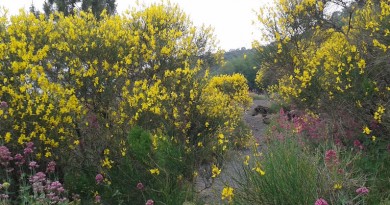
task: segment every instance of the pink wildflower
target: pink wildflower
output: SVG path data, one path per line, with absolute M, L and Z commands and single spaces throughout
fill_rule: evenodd
M 356 193 L 362 195 L 368 194 L 369 192 L 368 188 L 366 187 L 361 187 L 357 189 L 356 188 Z
M 95 178 L 97 184 L 98 184 L 102 183 L 104 178 L 102 174 L 97 174 Z
M 138 188 L 136 189 L 143 190 L 144 186 L 141 182 L 139 182 L 136 187 Z
M 336 164 L 338 163 L 338 159 L 337 154 L 335 150 L 327 150 L 325 154 L 325 161 L 327 165 L 331 165 Z
M 31 182 L 29 183 L 42 182 L 46 180 L 46 176 L 43 172 L 39 172 L 35 174 L 36 175 L 31 176 L 29 180 Z
M 0 103 L 0 108 L 7 108 L 8 106 L 7 102 L 3 101 Z
M 29 155 L 29 154 L 33 153 L 33 149 L 28 147 L 24 149 L 24 153 L 25 155 Z
M 339 146 L 342 146 L 343 145 L 342 141 L 338 138 L 335 139 L 335 144 Z
M 51 183 L 48 187 L 48 189 L 52 191 L 56 191 L 57 189 L 62 188 L 62 184 L 58 181 L 55 181 Z
M 316 200 L 315 205 L 328 205 L 327 201 L 321 198 L 320 198 Z
M 29 148 L 33 148 L 34 147 L 34 143 L 32 142 L 28 142 L 27 144 L 26 142 L 26 147 Z
M 11 157 L 11 153 L 7 147 L 5 146 L 0 146 L 0 164 L 4 166 L 6 166 L 10 163 L 8 162 L 14 159 Z
M 145 205 L 154 205 L 154 201 L 151 199 L 147 200 L 147 201 Z
M 25 161 L 24 157 L 20 154 L 16 154 L 14 157 L 15 163 L 15 165 L 20 166 L 24 164 L 25 162 Z
M 33 142 L 30 142 L 26 143 L 26 148 L 24 149 L 24 153 L 25 155 L 29 155 L 29 154 L 33 153 L 34 145 L 34 143 Z
M 355 147 L 358 147 L 361 151 L 363 148 L 363 147 L 362 143 L 358 140 L 354 140 L 354 142 L 353 142 Z
M 100 203 L 101 201 L 101 196 L 100 195 L 96 195 L 95 198 L 95 203 Z
M 51 173 L 55 172 L 55 169 L 56 165 L 55 161 L 52 161 L 48 163 L 46 170 L 47 173 Z
M 29 169 L 34 169 L 39 167 L 40 166 L 36 163 L 38 162 L 32 161 L 29 163 Z

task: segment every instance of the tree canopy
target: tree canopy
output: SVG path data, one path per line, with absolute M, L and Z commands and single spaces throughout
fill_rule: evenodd
M 91 10 L 95 17 L 99 18 L 100 14 L 105 10 L 106 10 L 108 14 L 113 15 L 116 11 L 116 0 L 45 0 L 43 7 L 44 13 L 47 15 L 49 15 L 55 11 L 62 12 L 65 16 L 74 14 L 75 10 L 79 10 L 86 11 Z

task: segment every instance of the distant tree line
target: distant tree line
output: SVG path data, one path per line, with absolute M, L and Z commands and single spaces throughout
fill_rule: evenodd
M 87 11 L 91 10 L 95 17 L 98 19 L 100 18 L 100 15 L 105 9 L 110 16 L 116 13 L 116 0 L 45 0 L 43 6 L 43 10 L 46 16 L 48 16 L 53 13 L 57 11 L 62 13 L 66 16 L 71 15 L 78 11 Z M 29 10 L 39 16 L 39 13 L 36 9 L 33 3 Z

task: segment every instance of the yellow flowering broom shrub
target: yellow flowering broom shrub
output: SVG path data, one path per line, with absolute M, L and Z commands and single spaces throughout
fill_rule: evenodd
M 90 169 L 104 173 L 115 167 L 120 160 L 131 153 L 132 145 L 128 143 L 127 136 L 132 127 L 139 126 L 157 136 L 169 136 L 174 144 L 184 149 L 194 166 L 207 155 L 223 153 L 228 146 L 230 136 L 222 131 L 233 129 L 238 125 L 243 110 L 249 106 L 250 100 L 245 78 L 241 75 L 209 77 L 207 68 L 214 59 L 215 44 L 211 29 L 207 27 L 197 28 L 177 6 L 172 4 L 155 3 L 148 7 L 144 6 L 127 12 L 123 15 L 108 16 L 104 11 L 98 21 L 92 13 L 81 12 L 72 16 L 65 16 L 59 12 L 46 18 L 43 14 L 39 17 L 21 11 L 18 15 L 0 19 L 0 102 L 0 143 L 10 147 L 15 153 L 21 152 L 27 142 L 34 142 L 36 149 L 33 154 L 44 163 L 54 159 L 58 161 L 59 171 L 64 168 L 85 170 Z M 150 147 L 151 152 L 159 148 L 162 138 L 153 137 Z M 145 165 L 152 169 L 155 165 L 152 160 Z
M 258 72 L 257 81 L 260 85 L 267 81 L 263 76 L 269 76 L 268 73 L 275 72 L 281 76 L 277 83 L 269 87 L 270 91 L 275 97 L 294 104 L 301 108 L 308 109 L 317 113 L 327 112 L 335 122 L 344 121 L 344 125 L 334 127 L 339 131 L 353 130 L 353 134 L 343 133 L 341 137 L 346 135 L 350 136 L 362 134 L 364 125 L 376 130 L 375 134 L 381 134 L 382 139 L 388 142 L 389 122 L 389 114 L 385 111 L 389 109 L 389 87 L 388 80 L 390 73 L 385 62 L 388 55 L 389 35 L 388 31 L 389 5 L 386 1 L 375 2 L 369 1 L 362 5 L 357 3 L 349 3 L 341 4 L 345 15 L 338 20 L 334 20 L 336 15 L 330 16 L 324 11 L 335 5 L 330 1 L 314 1 L 310 0 L 290 1 L 282 0 L 274 2 L 277 6 L 270 8 L 268 14 L 260 12 L 258 17 L 265 29 L 265 38 L 274 42 L 267 50 L 258 46 L 265 56 L 272 57 L 262 65 L 262 69 Z

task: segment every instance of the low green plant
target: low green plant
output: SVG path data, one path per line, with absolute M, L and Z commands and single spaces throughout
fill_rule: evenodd
M 308 155 L 300 148 L 298 143 L 293 139 L 287 139 L 284 141 L 274 141 L 269 144 L 266 152 L 261 159 L 257 159 L 252 165 L 243 165 L 241 169 L 237 169 L 240 177 L 236 181 L 238 185 L 237 191 L 235 195 L 235 202 L 238 204 L 312 204 L 316 195 L 317 186 L 316 182 L 317 180 L 316 161 Z
M 272 101 L 270 106 L 269 109 L 269 113 L 278 113 L 281 109 L 285 110 L 289 110 L 289 106 L 286 105 L 286 104 L 274 101 Z
M 378 143 L 372 147 L 369 147 L 364 154 L 364 156 L 357 160 L 356 165 L 365 173 L 367 173 L 367 184 L 370 188 L 370 192 L 367 196 L 367 204 L 390 204 L 390 172 L 388 171 L 390 168 L 390 153 L 383 144 Z
M 249 96 L 254 100 L 266 100 L 269 98 L 265 95 L 261 95 L 256 93 L 251 92 L 250 94 L 249 92 Z
M 147 161 L 148 158 L 151 151 L 152 145 L 152 137 L 150 133 L 140 127 L 137 126 L 132 128 L 128 136 L 128 141 L 130 152 L 135 158 L 141 161 Z

